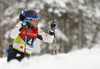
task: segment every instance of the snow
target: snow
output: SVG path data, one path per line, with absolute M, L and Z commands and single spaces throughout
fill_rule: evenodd
M 12 60 L 12 61 L 8 63 L 6 62 L 6 58 L 0 58 L 0 69 L 100 69 L 100 51 L 99 47 L 100 45 L 97 45 L 99 46 L 91 49 L 83 48 L 85 49 L 74 51 L 76 50 L 78 46 L 74 46 L 75 49 L 71 52 L 66 54 L 62 53 L 63 54 L 58 54 L 57 56 L 48 54 L 44 55 L 31 57 L 30 59 L 25 58 L 25 59 L 22 60 L 22 62 L 19 62 L 15 60 Z M 6 9 L 5 13 L 4 11 L 5 18 L 6 19 L 2 21 L 0 25 L 0 26 L 4 26 L 5 24 L 9 24 L 13 25 L 12 24 L 17 22 L 18 20 L 18 9 L 22 9 L 28 7 L 29 9 L 33 9 L 37 11 L 38 13 L 41 12 L 41 9 L 44 9 L 45 5 L 45 3 L 49 5 L 50 5 L 48 11 L 49 12 L 51 13 L 52 12 L 58 15 L 59 17 L 63 15 L 61 14 L 64 13 L 68 12 L 68 13 L 73 11 L 74 12 L 79 13 L 78 10 L 79 8 L 82 11 L 84 16 L 87 16 L 91 18 L 93 17 L 93 15 L 98 18 L 100 17 L 100 10 L 98 6 L 94 7 L 94 12 L 92 8 L 87 6 L 83 5 L 85 3 L 84 0 L 79 0 L 79 4 L 77 8 L 77 2 L 74 2 L 74 0 L 44 0 L 40 1 L 36 0 L 37 1 L 31 1 L 27 3 L 27 5 L 26 7 L 24 2 L 17 3 L 10 7 Z M 62 31 L 57 28 L 55 32 L 60 34 L 56 34 L 56 38 L 58 39 L 62 39 L 67 42 L 68 42 L 67 34 L 66 36 Z M 42 42 L 37 39 L 34 47 L 33 52 L 40 53 L 41 49 L 41 47 L 40 47 L 42 43 Z M 6 40 L 2 41 L 5 42 L 2 44 L 4 44 L 8 42 L 7 40 L 9 37 L 9 35 L 10 31 L 9 31 L 7 32 L 6 32 L 4 36 Z M 90 46 L 93 34 L 91 36 L 89 35 L 85 35 L 88 40 L 88 42 L 87 42 L 89 45 Z M 40 27 L 38 28 L 44 27 L 45 21 L 43 22 L 41 21 L 38 26 Z M 86 20 L 88 24 L 93 22 Z M 96 31 L 93 29 L 96 27 L 92 27 L 92 30 L 92 31 Z M 57 44 L 57 48 L 58 47 L 61 45 Z M 52 46 L 49 46 L 50 49 L 52 49 Z M 96 23 L 100 23 L 99 22 L 99 21 L 97 22 L 97 20 L 96 19 Z M 76 22 L 79 20 L 75 19 Z M 89 28 L 92 26 L 90 25 L 89 25 L 90 27 L 86 27 Z M 12 16 L 14 17 L 9 17 Z M 71 5 L 73 6 L 70 6 Z M 88 30 L 87 31 L 88 33 Z
M 19 7 L 17 8 L 25 8 L 25 3 L 23 2 L 22 2 L 18 3 L 18 5 Z
M 56 32 L 55 34 L 56 35 L 57 39 L 61 39 L 60 38 L 67 42 L 68 40 L 67 36 L 61 31 L 57 28 L 55 31 Z M 56 34 L 57 33 L 58 33 L 60 34 Z
M 15 11 L 14 9 L 13 11 L 13 7 L 11 7 L 7 8 L 7 9 L 4 14 L 4 15 L 8 15 L 8 16 L 13 14 Z M 8 14 L 8 12 L 9 12 L 9 13 Z
M 4 36 L 7 40 L 9 37 L 9 35 L 11 31 L 12 30 L 8 31 L 7 31 Z
M 44 2 L 46 2 L 47 4 L 51 4 L 55 1 L 53 0 L 44 0 Z
M 55 14 L 59 14 L 59 13 L 58 9 L 55 9 L 54 12 Z
M 84 4 L 85 3 L 84 0 L 79 0 L 80 3 Z
M 9 18 L 5 18 L 7 19 L 3 21 L 0 23 L 0 26 L 2 26 L 9 23 L 11 19 L 12 18 L 7 17 Z
M 33 8 L 31 7 L 35 7 L 36 3 L 36 1 L 33 2 L 32 1 L 29 5 L 28 3 L 28 7 Z
M 65 8 L 66 8 L 66 2 L 65 2 L 61 0 L 57 1 L 59 0 L 55 0 L 55 1 L 60 7 Z
M 19 15 L 18 15 L 13 18 L 12 19 L 12 23 L 16 23 L 19 18 Z
M 94 9 L 96 10 L 96 15 L 94 16 L 100 17 L 100 12 L 99 8 Z
M 6 62 L 6 58 L 0 58 L 0 69 L 100 69 L 100 48 L 95 48 L 89 49 L 85 48 L 80 50 L 69 52 L 71 53 L 64 54 L 64 53 L 56 55 L 45 54 L 45 55 L 38 56 L 34 56 L 29 59 L 25 58 L 20 62 L 16 60 L 13 60 L 9 62 Z
M 49 8 L 48 11 L 49 12 L 53 12 L 53 8 Z

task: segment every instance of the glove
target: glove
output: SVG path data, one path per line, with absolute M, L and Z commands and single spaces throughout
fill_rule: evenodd
M 51 27 L 52 29 L 57 27 L 56 20 L 54 20 L 51 25 Z
M 22 25 L 25 25 L 23 26 L 27 25 L 29 19 L 24 19 L 22 23 Z

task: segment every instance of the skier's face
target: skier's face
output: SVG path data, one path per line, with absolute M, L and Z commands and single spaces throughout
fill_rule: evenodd
M 40 20 L 36 21 L 34 19 L 29 21 L 29 22 L 31 22 L 29 23 L 35 26 L 36 28 L 38 25 L 39 21 Z

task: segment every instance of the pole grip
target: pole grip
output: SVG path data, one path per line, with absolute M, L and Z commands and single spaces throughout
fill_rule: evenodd
M 53 31 L 55 32 L 55 27 L 53 27 Z M 52 25 L 54 23 L 55 23 L 53 19 Z
M 53 30 L 55 33 L 55 28 L 53 26 Z

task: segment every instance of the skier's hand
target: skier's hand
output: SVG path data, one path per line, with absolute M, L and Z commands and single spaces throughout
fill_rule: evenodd
M 57 20 L 53 20 L 52 25 L 51 23 L 51 28 L 55 28 L 55 30 L 57 26 L 56 21 Z
M 27 20 L 25 18 L 22 23 L 22 25 L 27 25 Z
M 28 18 L 26 19 L 24 19 L 22 23 L 23 26 L 27 25 L 27 24 L 29 20 Z

